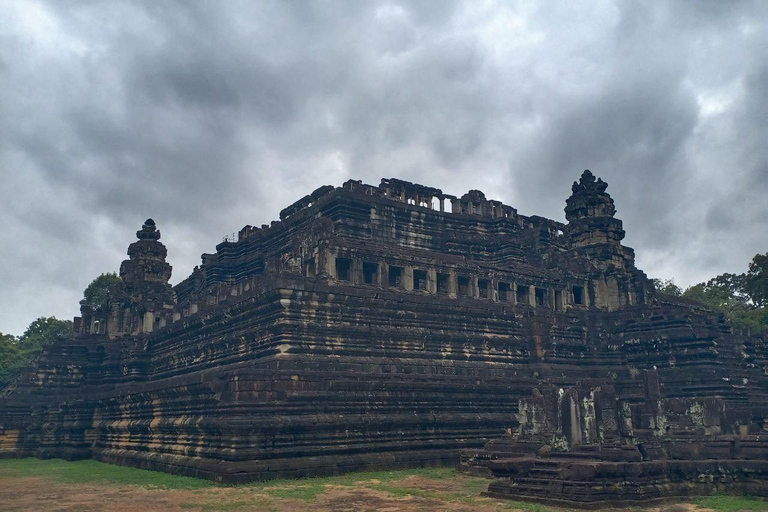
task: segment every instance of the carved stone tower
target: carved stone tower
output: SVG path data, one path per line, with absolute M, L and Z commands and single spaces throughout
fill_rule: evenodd
M 572 196 L 567 199 L 565 211 L 568 224 L 567 231 L 572 247 L 579 248 L 592 247 L 599 250 L 593 252 L 596 257 L 607 256 L 612 252 L 620 252 L 620 243 L 625 235 L 622 225 L 622 221 L 614 217 L 616 211 L 613 200 L 606 191 L 608 185 L 599 178 L 595 179 L 594 175 L 589 170 L 585 170 L 578 182 L 574 182 L 572 186 Z
M 620 244 L 626 234 L 621 220 L 615 218 L 616 209 L 613 200 L 606 191 L 608 185 L 586 169 L 578 182 L 572 184 L 572 194 L 566 201 L 565 213 L 568 223 L 564 231 L 570 245 L 569 256 L 570 263 L 591 269 L 590 303 L 597 307 L 612 310 L 625 306 L 643 302 L 650 288 L 647 277 L 635 267 L 633 250 Z
M 117 287 L 110 300 L 110 315 L 107 333 L 111 337 L 129 334 L 133 335 L 150 332 L 169 323 L 172 317 L 175 300 L 174 292 L 168 282 L 171 276 L 172 268 L 165 260 L 167 253 L 166 247 L 159 241 L 161 234 L 152 219 L 147 219 L 140 230 L 136 233 L 138 240 L 130 245 L 128 249 L 129 259 L 122 262 L 120 269 L 121 286 Z

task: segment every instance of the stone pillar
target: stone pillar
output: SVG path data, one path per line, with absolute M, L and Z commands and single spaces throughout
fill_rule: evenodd
M 151 333 L 153 329 L 154 321 L 154 313 L 149 311 L 144 314 L 142 332 L 145 333 Z
M 410 265 L 406 265 L 403 270 L 403 274 L 402 278 L 404 290 L 409 291 L 413 291 L 413 267 Z
M 351 272 L 350 279 L 353 284 L 358 284 L 363 283 L 362 266 L 362 260 L 359 258 L 352 258 Z
M 517 305 L 517 285 L 515 282 L 511 282 L 510 285 L 510 289 L 509 293 L 511 294 L 511 298 L 509 298 L 509 301 L 513 304 Z
M 439 208 L 440 212 L 444 212 L 444 199 L 445 198 L 441 197 L 439 199 Z
M 537 305 L 536 306 L 535 286 L 532 286 L 532 285 L 528 287 L 529 303 L 532 307 L 536 307 Z
M 449 271 L 448 278 L 449 296 L 455 299 L 458 295 L 458 291 L 457 274 L 453 271 Z

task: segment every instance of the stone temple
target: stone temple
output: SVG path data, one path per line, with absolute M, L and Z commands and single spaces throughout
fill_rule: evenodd
M 565 204 L 566 224 L 536 216 L 526 216 L 474 189 L 459 198 L 436 189 L 390 178 L 373 187 L 358 181 L 322 187 L 286 208 L 272 225 L 244 226 L 236 240 L 224 240 L 180 285 L 168 285 L 171 272 L 155 221 L 146 220 L 129 249 L 107 307 L 93 311 L 84 307 L 73 338 L 56 340 L 0 397 L 0 456 L 86 458 L 234 483 L 271 478 L 335 474 L 355 470 L 458 464 L 463 471 L 490 476 L 488 495 L 587 506 L 631 503 L 719 491 L 768 496 L 768 348 L 765 338 L 736 332 L 722 318 L 702 305 L 656 292 L 651 281 L 635 266 L 633 250 L 620 244 L 625 235 L 606 184 L 585 170 Z

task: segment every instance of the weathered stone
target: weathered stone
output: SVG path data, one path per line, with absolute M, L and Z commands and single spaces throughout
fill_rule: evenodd
M 537 478 L 546 484 L 548 496 L 583 503 L 588 499 L 625 502 L 665 495 L 659 488 L 706 492 L 738 482 L 733 488 L 758 494 L 757 485 L 765 482 L 765 438 L 768 425 L 767 355 L 765 338 L 733 334 L 722 318 L 698 304 L 656 293 L 647 277 L 634 266 L 634 251 L 621 245 L 624 232 L 604 183 L 585 171 L 567 202 L 565 224 L 535 216 L 527 217 L 476 190 L 455 198 L 433 188 L 389 178 L 376 187 L 350 180 L 338 188 L 324 186 L 285 209 L 272 225 L 244 226 L 236 240 L 225 240 L 183 281 L 171 289 L 165 249 L 153 221 L 146 221 L 121 268 L 121 280 L 104 311 L 83 310 L 74 338 L 57 340 L 0 398 L 0 456 L 83 457 L 230 482 L 339 473 L 344 471 L 457 463 L 463 449 L 465 470 L 500 476 L 488 490 L 495 496 L 541 499 L 534 493 L 516 493 L 522 478 Z M 592 492 L 595 477 L 606 480 L 602 494 Z M 701 453 L 723 455 L 717 463 L 702 459 Z

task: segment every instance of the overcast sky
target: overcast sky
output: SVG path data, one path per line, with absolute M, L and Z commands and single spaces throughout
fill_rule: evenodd
M 74 317 L 85 286 L 102 272 L 116 271 L 143 220 L 151 216 L 158 223 L 176 284 L 228 233 L 277 219 L 279 210 L 323 184 L 339 186 L 349 178 L 376 185 L 382 177 L 395 177 L 436 187 L 457 196 L 474 187 L 522 212 L 564 220 L 563 208 L 572 183 L 586 167 L 607 181 L 641 270 L 688 286 L 725 272 L 744 272 L 753 255 L 768 250 L 768 1 L 516 2 L 489 1 L 339 2 L 280 1 L 270 2 L 49 2 L 0 0 L 0 332 L 19 334 L 38 316 Z

